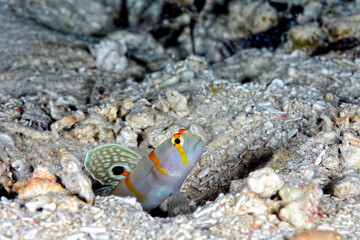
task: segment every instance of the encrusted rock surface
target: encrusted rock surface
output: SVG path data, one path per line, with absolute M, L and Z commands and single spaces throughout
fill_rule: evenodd
M 68 9 L 61 14 L 61 2 L 51 5 L 49 1 L 8 1 L 0 0 L 0 122 L 0 239 L 220 239 L 306 239 L 310 237 L 328 236 L 333 238 L 360 239 L 359 197 L 360 137 L 360 46 L 344 51 L 333 51 L 320 56 L 309 57 L 313 49 L 350 36 L 359 37 L 359 1 L 288 1 L 290 5 L 301 5 L 305 10 L 298 18 L 299 25 L 290 29 L 286 42 L 277 49 L 244 49 L 227 58 L 221 53 L 218 39 L 229 41 L 276 26 L 286 13 L 276 9 L 282 1 L 230 1 L 228 14 L 214 11 L 227 1 L 209 1 L 196 17 L 186 11 L 177 18 L 161 22 L 176 29 L 194 19 L 199 20 L 194 28 L 195 50 L 205 57 L 191 55 L 190 31 L 188 27 L 179 35 L 178 46 L 163 47 L 163 39 L 156 39 L 146 31 L 157 21 L 163 1 L 127 1 L 129 26 L 138 27 L 136 31 L 118 30 L 101 39 L 84 35 L 108 33 L 116 28 L 110 20 L 122 11 L 121 1 L 90 1 L 81 9 L 82 1 L 71 1 Z M 143 211 L 140 204 L 133 198 L 95 196 L 90 186 L 99 187 L 84 170 L 83 161 L 87 151 L 103 143 L 120 143 L 145 154 L 183 127 L 204 139 L 206 146 L 203 155 L 183 185 L 181 191 L 190 202 L 192 212 L 166 218 L 159 218 Z M 69 35 L 49 29 L 34 22 L 43 24 Z M 96 5 L 98 9 L 94 15 L 89 9 Z M 323 25 L 314 24 L 314 19 L 320 19 Z M 165 201 L 160 208 L 167 209 Z
M 98 1 L 90 0 L 81 0 L 51 1 L 43 0 L 45 1 L 32 0 L 28 1 L 20 0 L 12 0 L 6 2 L 12 10 L 13 8 L 17 14 L 24 16 L 51 28 L 66 32 L 70 32 L 76 34 L 104 34 L 114 29 L 115 29 L 114 20 L 121 11 L 121 1 L 119 0 Z M 77 8 L 81 5 L 81 9 Z

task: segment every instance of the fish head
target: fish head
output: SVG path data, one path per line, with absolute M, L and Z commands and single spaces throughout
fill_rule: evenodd
M 155 153 L 159 160 L 161 165 L 166 171 L 170 176 L 187 176 L 187 175 L 199 160 L 204 150 L 205 144 L 201 137 L 193 134 L 191 132 L 184 129 L 180 129 L 179 133 L 174 134 L 173 137 L 167 140 L 155 149 Z

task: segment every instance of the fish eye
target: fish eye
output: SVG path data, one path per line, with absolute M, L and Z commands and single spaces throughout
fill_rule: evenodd
M 172 142 L 175 147 L 180 147 L 184 142 L 184 141 L 183 137 L 179 134 L 175 134 L 172 139 Z
M 120 166 L 116 166 L 112 168 L 112 172 L 115 176 L 122 175 L 124 172 L 124 168 Z

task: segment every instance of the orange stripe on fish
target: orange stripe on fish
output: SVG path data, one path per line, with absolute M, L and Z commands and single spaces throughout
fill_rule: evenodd
M 183 134 L 186 130 L 187 129 L 181 129 L 180 131 L 179 129 L 179 134 Z
M 152 150 L 148 156 L 151 161 L 155 163 L 155 166 L 158 171 L 164 175 L 167 176 L 168 174 L 161 166 L 159 160 L 156 156 L 154 150 L 153 151 Z
M 134 193 L 137 197 L 143 201 L 145 200 L 145 197 L 139 192 L 134 188 L 130 180 L 130 173 L 128 172 L 124 169 L 122 174 L 120 174 L 126 176 L 125 180 L 125 184 L 130 191 Z

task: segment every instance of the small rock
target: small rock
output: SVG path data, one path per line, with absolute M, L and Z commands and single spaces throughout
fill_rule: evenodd
M 341 39 L 352 35 L 350 34 L 353 34 L 353 28 L 351 24 L 352 23 L 344 22 L 337 22 L 330 26 L 330 34 L 336 39 Z
M 316 142 L 318 143 L 325 144 L 336 144 L 339 140 L 339 134 L 334 131 L 326 131 L 319 133 L 316 138 Z
M 56 106 L 54 101 L 52 100 L 50 100 L 48 104 L 48 107 L 50 111 L 50 115 L 53 119 L 58 120 L 62 119 L 61 118 L 61 112 L 58 106 Z
M 344 138 L 343 140 L 345 145 L 349 145 L 353 146 L 360 147 L 360 141 L 359 137 L 355 136 L 351 133 L 347 132 L 348 133 L 344 133 Z
M 30 198 L 34 196 L 42 194 L 46 194 L 50 192 L 60 193 L 69 194 L 69 192 L 59 184 L 57 183 L 50 182 L 45 179 L 35 178 L 30 180 L 28 184 L 18 190 L 18 195 L 20 199 Z
M 74 155 L 67 153 L 65 149 L 60 149 L 59 153 L 61 157 L 60 162 L 63 169 L 62 174 L 62 182 L 68 190 L 70 190 L 73 194 L 77 194 L 85 199 L 88 203 L 92 204 L 94 200 L 95 196 L 92 190 L 92 185 L 91 181 L 82 171 L 81 165 L 78 159 Z
M 51 130 L 54 132 L 58 132 L 63 129 L 67 127 L 71 127 L 72 126 L 78 121 L 75 116 L 71 115 L 72 116 L 66 116 L 59 120 L 51 124 Z
M 169 88 L 166 92 L 166 96 L 167 100 L 169 103 L 172 110 L 180 117 L 184 117 L 188 115 L 189 115 L 190 112 L 187 105 L 187 101 L 186 97 L 185 97 L 175 90 L 171 90 Z
M 284 181 L 276 174 L 272 168 L 266 167 L 261 169 L 260 169 L 250 173 L 248 179 L 248 184 L 250 191 L 251 191 L 257 194 L 261 197 L 265 198 L 270 197 L 276 193 L 279 189 L 281 189 L 284 184 Z
M 319 230 L 314 229 L 312 230 L 305 231 L 295 235 L 288 240 L 292 240 L 334 240 L 341 240 L 342 238 L 340 234 L 334 231 L 331 231 Z
M 92 204 L 94 200 L 95 196 L 92 190 L 92 183 L 90 179 L 84 173 L 80 172 L 75 172 L 77 173 L 66 175 L 65 173 L 62 178 L 62 182 L 66 187 L 68 189 L 74 194 L 77 194 L 84 199 L 87 203 Z
M 121 130 L 119 136 L 118 135 L 115 142 L 128 147 L 137 147 L 138 143 L 137 140 L 138 135 L 137 134 L 131 127 L 127 126 L 122 129 Z
M 69 197 L 63 198 L 63 201 L 60 201 L 58 204 L 58 209 L 63 209 L 67 211 L 74 212 L 78 212 L 80 207 L 81 202 L 82 203 L 84 203 L 77 198 L 78 197 L 73 196 L 71 197 Z
M 162 88 L 170 86 L 175 84 L 179 82 L 180 80 L 178 76 L 173 76 L 171 77 L 166 79 L 160 83 L 160 87 L 162 87 Z
M 230 187 L 229 192 L 239 192 L 243 190 L 246 187 L 247 183 L 242 179 L 238 179 L 240 180 L 232 180 L 230 184 Z
M 14 143 L 12 139 L 9 135 L 4 133 L 0 133 L 0 143 L 2 144 L 11 145 L 9 146 L 14 146 Z
M 113 122 L 115 122 L 117 118 L 117 114 L 118 110 L 114 105 L 110 104 L 105 104 L 107 105 L 99 106 L 101 107 L 96 106 L 89 108 L 88 112 L 95 113 L 99 114 L 108 121 Z
M 56 182 L 56 177 L 51 173 L 49 171 L 47 167 L 43 165 L 38 165 L 35 169 L 33 173 L 33 178 L 38 178 L 48 180 L 50 182 Z
M 129 113 L 132 108 L 134 108 L 135 105 L 132 99 L 130 98 L 128 98 L 124 100 L 121 105 L 121 111 L 120 113 L 121 117 L 122 117 Z
M 118 42 L 106 39 L 105 39 L 95 46 L 92 50 L 93 55 L 96 56 L 96 62 L 99 67 L 100 68 L 109 71 L 123 72 L 128 66 L 129 65 L 127 57 L 125 55 L 127 52 L 127 48 L 125 43 L 123 42 Z
M 95 124 L 87 124 L 76 128 L 73 131 L 73 135 L 74 133 L 75 138 L 81 141 L 89 142 L 93 140 L 94 140 L 95 137 L 97 133 L 96 126 Z
M 256 215 L 254 216 L 266 215 L 268 211 L 268 208 L 264 199 L 262 199 L 258 198 L 258 196 L 252 193 L 246 192 L 246 188 L 243 192 L 244 196 L 240 198 L 237 204 L 241 204 L 239 208 L 239 212 L 247 212 L 245 213 Z M 236 206 L 234 207 L 237 208 Z
M 4 133 L 0 133 L 0 159 L 5 163 L 9 165 L 14 160 L 12 159 L 14 156 L 18 156 L 20 157 L 22 155 L 15 145 L 14 141 L 12 139 L 9 135 Z
M 48 204 L 48 201 L 44 198 L 38 197 L 34 197 L 36 198 L 32 198 L 29 202 L 25 203 L 25 206 L 29 211 L 34 212 L 35 212 L 43 208 L 44 205 Z
M 346 169 L 358 169 L 360 166 L 360 139 L 359 139 L 350 133 L 345 133 L 343 139 L 343 143 L 341 147 L 340 146 L 341 153 L 340 158 L 342 166 Z
M 356 196 L 360 195 L 360 177 L 357 175 L 351 175 L 347 176 L 343 179 L 335 184 L 333 191 L 334 196 L 341 198 L 347 198 Z
M 330 156 L 325 156 L 325 158 L 323 159 L 321 164 L 326 168 L 331 170 L 335 170 L 339 168 L 340 161 L 337 155 L 336 156 L 332 155 L 328 155 Z
M 182 80 L 185 80 L 183 81 L 191 79 L 195 77 L 195 74 L 192 70 L 188 69 L 186 70 L 185 71 L 181 73 Z
M 304 50 L 309 53 L 315 48 L 316 48 L 323 45 L 324 43 L 324 39 L 325 37 L 320 28 L 315 24 L 308 24 L 310 25 L 302 26 L 296 26 L 290 29 L 289 34 L 290 38 L 289 45 L 291 45 L 292 50 L 296 49 L 300 49 Z
M 165 113 L 169 112 L 170 106 L 169 102 L 164 98 L 162 96 L 158 96 L 158 98 L 156 102 L 155 103 L 155 107 L 161 111 Z
M 256 7 L 253 13 L 252 18 L 252 24 L 254 33 L 258 33 L 266 30 L 275 25 L 276 25 L 277 21 L 277 15 L 276 10 L 272 7 L 270 5 L 267 1 L 265 4 L 261 4 L 260 6 Z
M 74 173 L 82 171 L 82 167 L 79 161 L 74 155 L 70 154 L 64 149 L 61 149 L 59 150 L 60 162 L 63 169 L 63 173 L 71 174 Z
M 75 135 L 76 138 L 85 142 L 105 141 L 109 142 L 110 141 L 114 141 L 114 133 L 112 127 L 112 125 L 102 116 L 97 113 L 96 114 L 92 113 L 90 115 L 77 126 L 73 129 L 71 133 Z
M 12 169 L 12 173 L 13 173 L 16 180 L 18 180 L 31 176 L 33 171 L 33 168 L 31 164 L 24 162 L 26 160 L 15 160 L 11 165 Z
M 126 116 L 126 120 L 129 125 L 132 129 L 144 129 L 150 126 L 153 126 L 154 124 L 154 116 L 148 112 L 134 113 L 131 112 L 131 113 Z
M 322 4 L 314 1 L 315 2 L 309 2 L 309 3 L 305 5 L 304 9 L 303 14 L 300 15 L 298 20 L 301 22 L 307 22 L 312 21 L 318 19 L 322 9 Z
M 52 212 L 56 210 L 57 206 L 58 205 L 54 202 L 50 202 L 52 203 L 45 204 L 43 207 L 44 210 L 50 211 Z

